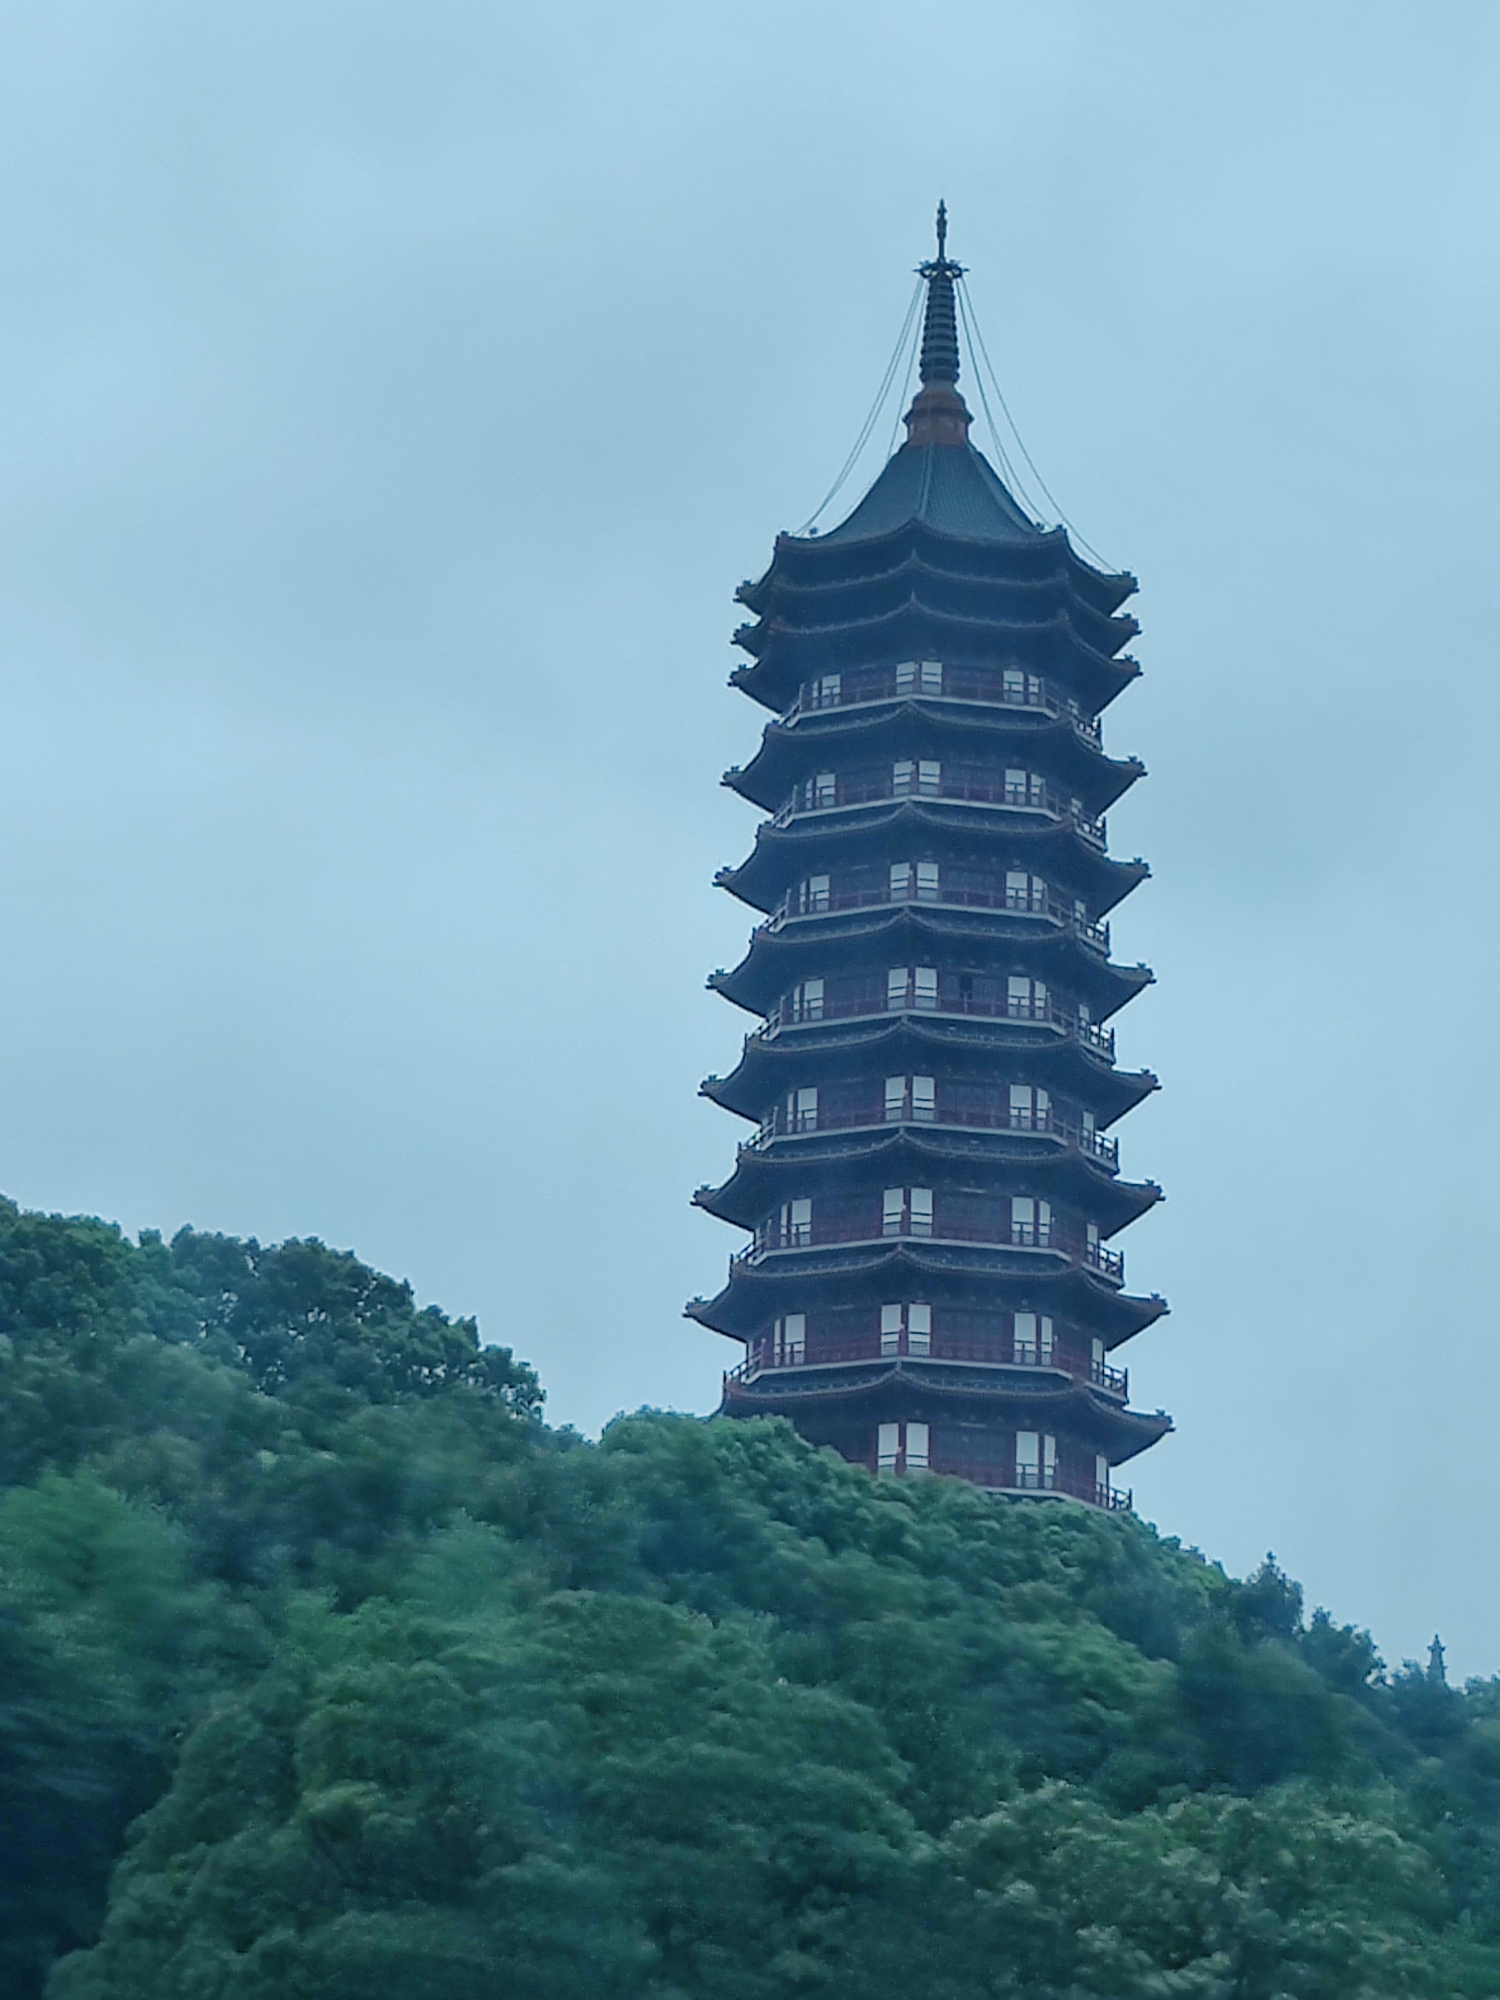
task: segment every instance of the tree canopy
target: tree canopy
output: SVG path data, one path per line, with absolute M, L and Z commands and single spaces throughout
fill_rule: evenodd
M 1006 1500 L 942 1478 L 875 1481 L 771 1420 L 729 1424 L 646 1412 L 616 1421 L 597 1447 L 546 1427 L 532 1370 L 354 1259 L 310 1240 L 271 1247 L 185 1231 L 171 1241 L 0 1207 L 0 1991 L 33 2000 L 366 2000 L 370 1994 L 625 2000 L 852 2000 L 885 1985 L 920 2000 L 1267 2000 L 1500 1995 L 1500 1682 L 1449 1686 L 1441 1654 L 1391 1672 L 1366 1634 L 1312 1613 L 1272 1558 L 1243 1583 L 1131 1519 L 1046 1499 Z

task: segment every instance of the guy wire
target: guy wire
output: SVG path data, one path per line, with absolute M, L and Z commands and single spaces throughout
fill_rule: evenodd
M 915 287 L 896 343 L 887 366 L 874 402 L 851 451 L 834 483 L 818 507 L 796 532 L 801 535 L 807 533 L 839 492 L 855 466 L 872 433 L 892 384 L 916 316 L 919 301 L 923 291 L 923 281 L 919 278 Z
M 970 335 L 971 351 L 975 346 L 991 379 L 998 402 L 1017 445 L 1041 492 L 1050 505 L 1057 519 L 1068 531 L 1076 542 L 1107 571 L 1113 572 L 1109 563 L 1087 540 L 1063 511 L 1034 463 L 1005 400 L 996 372 L 988 354 L 977 316 L 967 296 L 967 287 L 961 278 L 956 287 L 964 314 L 965 328 Z M 982 377 L 976 368 L 976 377 L 981 382 L 981 399 L 984 400 Z

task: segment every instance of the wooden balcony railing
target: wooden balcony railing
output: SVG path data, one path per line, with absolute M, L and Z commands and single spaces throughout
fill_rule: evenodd
M 966 1479 L 971 1483 L 997 1491 L 1018 1492 L 1050 1492 L 1067 1495 L 1108 1511 L 1130 1511 L 1133 1505 L 1133 1493 L 1090 1480 L 1074 1478 L 1060 1471 L 1034 1467 L 1009 1467 L 1002 1461 L 935 1460 L 929 1469 L 933 1472 Z
M 931 1005 L 909 994 L 894 1009 L 887 998 L 875 997 L 838 1001 L 819 1001 L 814 1005 L 780 1004 L 767 1016 L 765 1025 L 748 1039 L 769 1039 L 782 1028 L 807 1025 L 815 1022 L 897 1012 L 920 1012 L 935 1015 L 1008 1020 L 1054 1026 L 1112 1062 L 1115 1054 L 1114 1030 L 1080 1019 L 1076 1012 L 1053 1001 L 983 1000 L 958 996 L 937 998 Z
M 770 1337 L 747 1343 L 745 1359 L 724 1374 L 725 1383 L 751 1381 L 762 1374 L 909 1358 L 1059 1373 L 1128 1398 L 1128 1373 L 1054 1347 L 1048 1354 L 1035 1347 L 1017 1350 L 1000 1335 L 989 1339 L 963 1339 L 937 1332 L 924 1337 L 905 1333 L 895 1336 L 873 1333 L 853 1339 L 829 1341 L 817 1338 L 789 1344 Z
M 961 667 L 938 662 L 908 662 L 893 668 L 865 669 L 825 676 L 805 684 L 795 702 L 781 716 L 782 725 L 793 726 L 804 714 L 889 700 L 913 698 L 973 702 L 1013 709 L 1038 711 L 1052 717 L 1065 717 L 1076 732 L 1096 750 L 1101 746 L 1100 724 L 1050 680 L 1019 669 Z
M 1056 792 L 1049 786 L 1007 784 L 1004 780 L 982 781 L 944 774 L 935 781 L 910 780 L 898 783 L 893 771 L 870 779 L 838 778 L 831 789 L 810 795 L 801 787 L 774 813 L 771 824 L 780 828 L 796 817 L 912 798 L 983 805 L 1043 814 L 1053 821 L 1070 823 L 1093 844 L 1102 848 L 1108 843 L 1105 818 L 1085 813 L 1079 802 Z
M 1081 917 L 1068 905 L 1046 892 L 1005 889 L 984 890 L 953 887 L 940 882 L 936 888 L 918 886 L 914 878 L 904 886 L 881 883 L 864 890 L 809 890 L 805 883 L 787 895 L 760 928 L 769 931 L 779 930 L 788 920 L 869 907 L 915 902 L 930 906 L 988 909 L 1013 914 L 1042 916 L 1072 932 L 1107 956 L 1111 945 L 1108 922 L 1092 923 Z
M 878 1108 L 847 1111 L 787 1112 L 782 1107 L 768 1118 L 741 1150 L 764 1151 L 777 1140 L 838 1130 L 883 1129 L 896 1124 L 917 1123 L 932 1129 L 974 1129 L 1008 1131 L 1054 1137 L 1112 1169 L 1118 1169 L 1118 1141 L 1065 1120 L 1055 1109 L 1041 1111 L 1001 1107 L 992 1112 L 946 1109 L 928 1113 L 916 1108 L 894 1117 Z
M 764 1227 L 758 1238 L 731 1260 L 733 1264 L 755 1265 L 768 1255 L 791 1250 L 806 1250 L 860 1243 L 876 1244 L 903 1239 L 927 1240 L 953 1247 L 972 1245 L 1048 1250 L 1060 1253 L 1115 1282 L 1124 1282 L 1123 1254 L 1073 1234 L 1055 1222 L 971 1224 L 960 1230 L 935 1225 L 909 1212 L 883 1225 L 867 1221 L 830 1221 L 795 1224 L 783 1231 L 778 1221 Z

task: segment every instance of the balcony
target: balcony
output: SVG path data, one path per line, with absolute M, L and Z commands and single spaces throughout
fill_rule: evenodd
M 905 883 L 878 884 L 867 889 L 838 891 L 830 889 L 811 890 L 806 882 L 788 894 L 770 915 L 762 929 L 775 932 L 790 920 L 864 908 L 914 903 L 932 907 L 982 909 L 1017 915 L 1041 916 L 1072 932 L 1107 957 L 1111 943 L 1108 922 L 1092 923 L 1076 914 L 1075 910 L 1045 890 L 998 888 L 992 890 L 956 888 L 940 883 L 935 887 L 921 881 L 914 872 Z
M 810 1354 L 806 1340 L 779 1346 L 772 1338 L 747 1343 L 745 1359 L 724 1374 L 724 1382 L 748 1382 L 769 1371 L 814 1369 L 904 1358 L 1064 1374 L 1073 1380 L 1084 1380 L 1112 1395 L 1128 1399 L 1128 1372 L 1063 1354 L 1056 1347 L 1049 1354 L 1034 1346 L 1003 1354 L 1001 1337 L 984 1340 L 954 1338 L 939 1332 L 924 1336 L 904 1332 L 897 1335 L 873 1333 L 854 1339 L 839 1341 L 813 1340 Z
M 1024 1493 L 1052 1493 L 1072 1498 L 1107 1511 L 1129 1512 L 1133 1506 L 1133 1493 L 1091 1480 L 1081 1480 L 1044 1468 L 1026 1466 L 1011 1469 L 993 1461 L 953 1461 L 931 1464 L 931 1472 L 965 1479 L 971 1483 L 994 1491 Z
M 1041 713 L 1049 717 L 1066 719 L 1083 740 L 1096 750 L 1102 748 L 1098 719 L 1085 715 L 1076 702 L 1051 681 L 1021 669 L 965 668 L 937 662 L 907 662 L 888 669 L 869 669 L 829 675 L 805 684 L 796 702 L 780 717 L 784 726 L 792 726 L 805 714 L 893 700 L 914 698 L 959 701 Z
M 808 1025 L 815 1022 L 902 1012 L 921 1012 L 935 1017 L 984 1018 L 1054 1026 L 1112 1062 L 1115 1054 L 1114 1030 L 1080 1019 L 1076 1012 L 1051 1001 L 997 999 L 992 1001 L 956 996 L 938 996 L 929 1001 L 909 994 L 894 1008 L 887 998 L 873 997 L 839 1001 L 820 1001 L 816 1006 L 780 1005 L 768 1015 L 764 1026 L 755 1035 L 768 1040 L 783 1028 Z
M 900 1117 L 882 1116 L 879 1111 L 863 1110 L 788 1114 L 780 1108 L 762 1124 L 744 1150 L 764 1151 L 778 1140 L 840 1130 L 881 1130 L 911 1122 L 931 1129 L 994 1130 L 1053 1137 L 1112 1170 L 1118 1170 L 1118 1141 L 1064 1120 L 1055 1109 L 1042 1111 L 1003 1107 L 991 1113 L 945 1110 L 936 1115 L 911 1110 Z
M 952 1248 L 976 1246 L 1051 1251 L 1096 1272 L 1115 1284 L 1124 1282 L 1123 1254 L 1051 1222 L 969 1223 L 960 1230 L 935 1225 L 929 1217 L 907 1211 L 882 1221 L 868 1220 L 793 1223 L 783 1230 L 779 1219 L 765 1226 L 754 1242 L 731 1258 L 731 1266 L 756 1267 L 767 1255 L 857 1244 L 876 1246 L 902 1240 L 922 1240 Z
M 1053 821 L 1072 825 L 1090 842 L 1103 850 L 1108 837 L 1104 817 L 1087 814 L 1077 800 L 1064 796 L 1043 783 L 1009 784 L 1003 779 L 981 780 L 943 774 L 936 778 L 900 777 L 893 766 L 891 772 L 879 775 L 837 777 L 833 785 L 819 788 L 800 787 L 772 817 L 771 825 L 782 828 L 795 818 L 909 799 L 969 803 L 1039 814 Z

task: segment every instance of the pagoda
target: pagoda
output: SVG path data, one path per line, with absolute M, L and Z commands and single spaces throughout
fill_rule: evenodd
M 1064 531 L 1034 522 L 973 444 L 960 379 L 955 283 L 941 207 L 936 258 L 926 264 L 919 390 L 904 418 L 907 436 L 853 512 L 828 534 L 779 535 L 768 571 L 736 594 L 754 617 L 734 637 L 749 658 L 730 681 L 772 714 L 755 757 L 722 781 L 766 814 L 749 857 L 716 881 L 762 916 L 741 963 L 708 985 L 760 1019 L 731 1074 L 704 1082 L 703 1094 L 753 1125 L 728 1180 L 693 1197 L 706 1212 L 752 1234 L 718 1296 L 689 1303 L 692 1319 L 743 1344 L 745 1358 L 725 1375 L 721 1415 L 775 1414 L 875 1474 L 947 1473 L 1002 1492 L 1056 1494 L 1108 1509 L 1130 1505 L 1113 1472 L 1172 1428 L 1166 1415 L 1132 1410 L 1117 1350 L 1167 1310 L 1163 1298 L 1129 1294 L 1115 1236 L 1162 1197 L 1154 1183 L 1122 1178 L 1114 1127 L 1157 1086 L 1151 1073 L 1116 1068 L 1111 1019 L 1152 977 L 1111 958 L 1107 915 L 1149 872 L 1108 852 L 1104 813 L 1144 772 L 1138 760 L 1107 755 L 1099 717 L 1140 671 L 1122 649 L 1140 628 L 1121 608 L 1137 584 L 1082 561 Z

